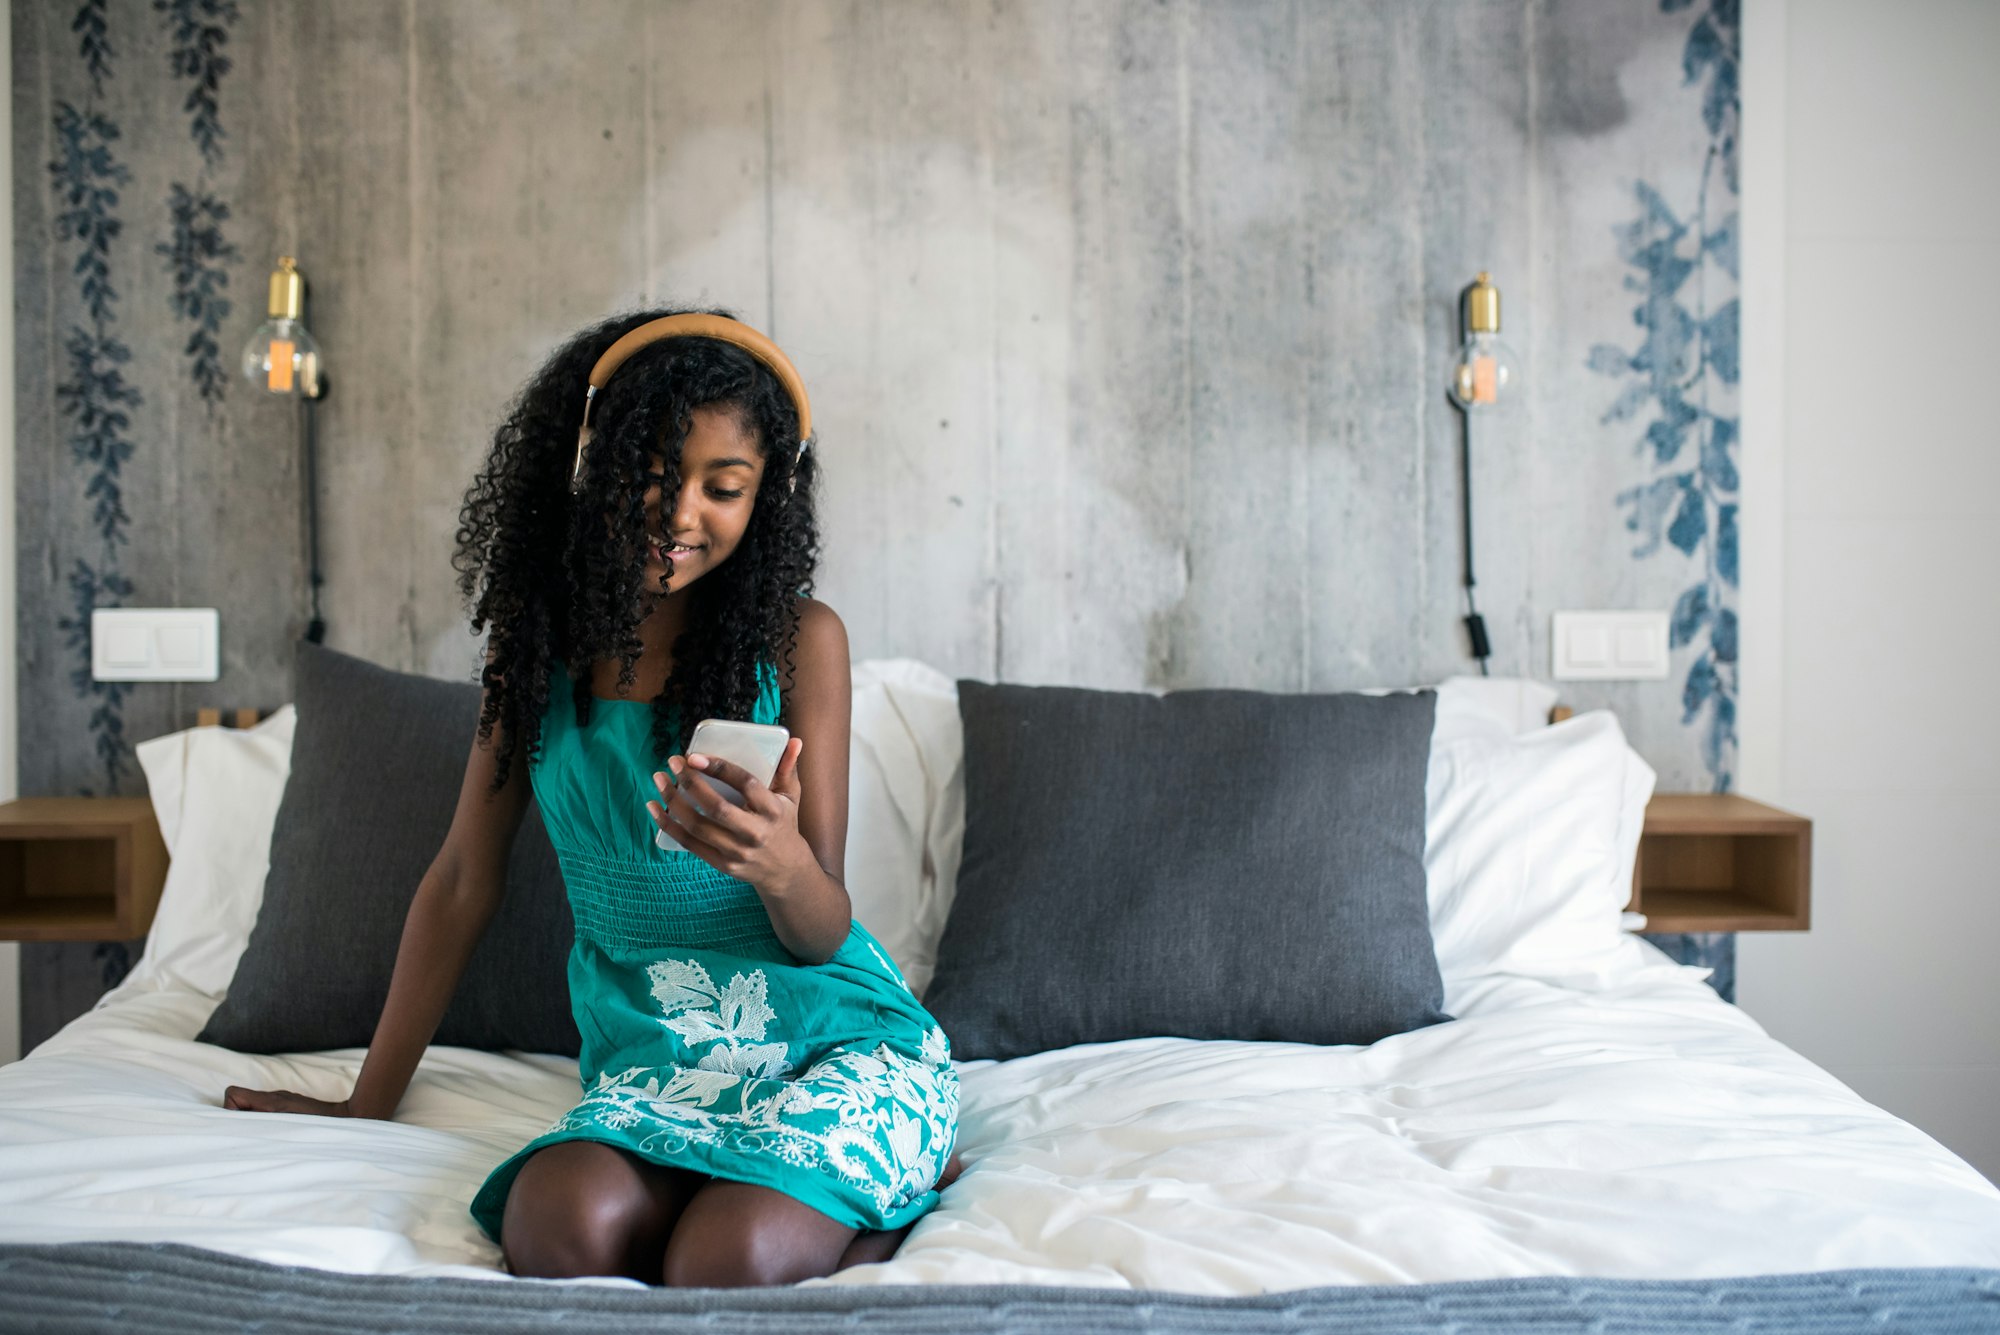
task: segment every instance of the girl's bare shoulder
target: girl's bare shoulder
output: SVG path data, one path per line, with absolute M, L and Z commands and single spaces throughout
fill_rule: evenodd
M 849 677 L 849 648 L 844 624 L 832 608 L 817 599 L 802 597 L 797 600 L 798 615 L 796 648 L 794 660 L 798 680 L 836 685 L 842 690 L 847 689 Z M 788 692 L 797 682 L 788 681 L 783 683 Z
M 810 597 L 796 598 L 800 641 L 802 645 L 809 639 L 821 642 L 836 640 L 844 649 L 846 637 L 844 625 L 836 612 L 826 603 Z

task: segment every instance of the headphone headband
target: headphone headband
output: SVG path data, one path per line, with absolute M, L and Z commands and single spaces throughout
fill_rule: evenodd
M 591 436 L 589 415 L 595 398 L 620 365 L 645 346 L 661 340 L 676 337 L 704 337 L 726 342 L 742 349 L 764 364 L 777 378 L 794 403 L 799 425 L 798 454 L 801 458 L 813 440 L 810 407 L 801 376 L 787 357 L 767 336 L 741 322 L 725 316 L 691 313 L 663 317 L 640 325 L 619 338 L 600 357 L 589 373 L 585 407 L 570 484 L 572 494 L 581 489 L 584 455 Z M 797 486 L 794 472 L 791 488 Z

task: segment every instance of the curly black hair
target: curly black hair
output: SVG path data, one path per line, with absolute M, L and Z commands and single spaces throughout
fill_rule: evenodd
M 764 468 L 745 535 L 725 562 L 688 587 L 688 625 L 672 645 L 672 674 L 653 706 L 651 739 L 659 758 L 684 749 L 693 721 L 704 717 L 749 718 L 758 693 L 760 664 L 792 672 L 800 599 L 810 594 L 819 553 L 815 498 L 817 448 L 800 455 L 796 407 L 772 371 L 742 349 L 715 339 L 685 336 L 654 342 L 627 359 L 596 397 L 582 489 L 573 498 L 569 483 L 589 371 L 609 345 L 637 325 L 681 311 L 655 310 L 617 316 L 580 333 L 553 353 L 513 402 L 461 507 L 452 563 L 474 634 L 490 629 L 477 740 L 490 746 L 494 725 L 504 724 L 492 792 L 504 787 L 517 751 L 532 763 L 540 754 L 540 722 L 554 689 L 568 688 L 581 727 L 593 708 L 589 665 L 617 656 L 623 686 L 635 682 L 644 577 L 644 497 L 653 463 L 663 464 L 665 497 L 679 490 L 678 462 L 695 408 L 731 408 L 761 450 Z

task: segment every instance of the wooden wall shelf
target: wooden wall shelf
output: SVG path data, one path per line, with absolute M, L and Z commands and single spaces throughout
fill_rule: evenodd
M 1808 930 L 1810 921 L 1811 822 L 1802 817 L 1735 794 L 1656 794 L 1649 804 L 1635 868 L 1630 909 L 1647 915 L 1647 933 Z
M 169 859 L 148 797 L 40 797 L 0 803 L 0 941 L 125 941 L 144 936 L 151 927 Z

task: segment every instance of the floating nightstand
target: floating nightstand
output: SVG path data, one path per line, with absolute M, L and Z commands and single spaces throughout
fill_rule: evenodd
M 0 803 L 0 940 L 39 942 L 122 942 L 145 936 L 152 925 L 169 859 L 148 797 L 38 797 Z
M 1648 807 L 1634 873 L 1630 910 L 1646 914 L 1646 934 L 1808 930 L 1810 919 L 1811 821 L 1736 794 L 1655 794 Z

